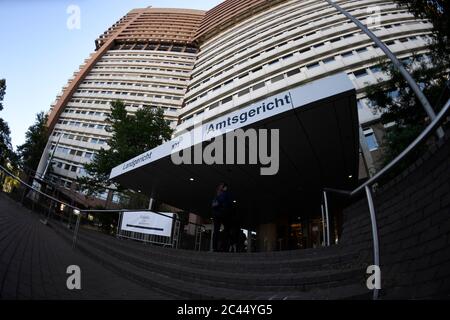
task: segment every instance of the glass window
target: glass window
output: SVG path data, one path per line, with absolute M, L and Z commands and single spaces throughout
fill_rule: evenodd
M 252 89 L 254 91 L 264 87 L 266 85 L 264 84 L 266 83 L 262 82 L 260 83 L 259 83 L 253 86 Z
M 367 49 L 365 46 L 364 48 L 360 48 L 356 50 L 357 53 L 361 53 L 367 51 Z
M 369 130 L 364 130 L 364 134 L 366 142 L 370 151 L 372 151 L 377 150 L 379 146 L 378 145 L 375 135 L 372 129 L 367 129 Z
M 311 69 L 319 66 L 319 63 L 318 62 L 314 62 L 316 63 L 312 63 L 307 65 L 306 66 L 307 69 Z
M 351 51 L 347 51 L 349 52 L 345 52 L 340 55 L 345 58 L 346 57 L 352 56 L 353 54 L 353 52 Z
M 367 73 L 366 69 L 359 69 L 361 70 L 357 70 L 353 72 L 354 76 L 357 78 L 362 77 L 367 75 Z
M 273 83 L 280 81 L 284 79 L 284 76 L 282 75 L 278 75 L 280 76 L 273 77 L 270 81 Z
M 381 72 L 382 71 L 380 66 L 376 65 L 375 66 L 371 66 L 370 69 L 373 73 Z
M 238 96 L 240 97 L 245 95 L 249 93 L 250 91 L 249 89 L 245 89 L 243 90 L 239 92 L 238 91 Z
M 221 104 L 224 104 L 229 102 L 232 101 L 232 96 L 231 96 L 224 98 L 221 102 Z
M 300 73 L 301 71 L 301 70 L 297 68 L 298 69 L 294 69 L 287 72 L 287 76 L 290 77 Z

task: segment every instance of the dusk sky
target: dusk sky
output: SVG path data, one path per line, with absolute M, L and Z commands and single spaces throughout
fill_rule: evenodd
M 26 129 L 34 122 L 36 114 L 41 111 L 47 111 L 57 95 L 68 80 L 95 48 L 94 42 L 96 38 L 131 9 L 151 6 L 158 7 L 186 8 L 208 10 L 221 2 L 221 0 L 199 0 L 193 1 L 175 0 L 22 0 L 0 0 L 0 28 L 2 43 L 0 54 L 0 79 L 6 78 L 7 86 L 4 102 L 4 110 L 0 112 L 0 117 L 7 121 L 11 130 L 12 143 L 14 148 L 24 142 Z M 80 29 L 71 29 L 67 27 L 67 22 L 71 16 L 71 12 L 67 12 L 71 5 L 79 6 L 80 12 Z

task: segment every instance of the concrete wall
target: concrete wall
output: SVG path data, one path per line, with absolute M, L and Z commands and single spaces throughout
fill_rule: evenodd
M 379 232 L 380 246 L 380 257 L 383 294 L 385 298 L 415 298 L 450 297 L 450 133 L 448 130 L 445 140 L 432 147 L 418 160 L 401 174 L 379 189 L 373 194 Z M 365 197 L 344 210 L 344 223 L 341 244 L 349 250 L 357 250 L 362 253 L 368 265 L 373 264 L 372 247 L 372 236 L 367 202 Z

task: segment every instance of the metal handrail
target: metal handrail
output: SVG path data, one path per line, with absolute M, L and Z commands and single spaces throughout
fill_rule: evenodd
M 353 190 L 351 191 L 332 188 L 325 188 L 322 190 L 337 193 L 347 195 L 351 197 L 355 195 L 364 190 L 365 187 L 374 184 L 378 179 L 395 166 L 414 150 L 427 138 L 432 135 L 434 131 L 441 123 L 445 118 L 450 108 L 450 98 L 445 105 L 437 115 L 435 119 L 429 124 L 415 140 L 387 165 L 368 180 Z
M 21 183 L 27 187 L 38 193 L 43 196 L 53 201 L 55 201 L 68 207 L 74 210 L 76 210 L 83 211 L 77 207 L 71 205 L 54 197 L 47 194 L 39 190 L 25 182 L 21 179 L 12 173 L 7 169 L 1 165 L 0 164 L 0 169 L 4 171 L 5 173 Z
M 178 216 L 172 217 L 166 215 L 163 213 L 151 210 L 152 209 L 101 209 L 89 209 L 85 210 L 80 210 L 84 213 L 93 213 L 98 212 L 103 213 L 107 213 L 128 212 L 137 212 L 135 211 L 144 212 L 150 212 L 175 220 L 183 221 Z M 204 225 L 191 222 L 188 223 L 199 227 L 206 228 Z
M 327 192 L 331 192 L 345 195 L 351 197 L 357 194 L 363 190 L 365 190 L 369 209 L 372 231 L 373 253 L 374 265 L 378 267 L 379 271 L 380 261 L 378 231 L 375 210 L 372 197 L 371 186 L 379 180 L 383 175 L 394 167 L 414 150 L 427 138 L 431 135 L 434 131 L 444 120 L 450 108 L 450 98 L 435 118 L 431 122 L 421 133 L 416 139 L 387 165 L 381 170 L 368 180 L 353 190 L 352 191 L 329 188 L 323 188 L 323 197 L 325 205 L 325 213 L 327 225 L 327 239 L 329 239 L 328 210 L 327 195 L 326 197 Z M 378 292 L 381 287 L 374 286 L 373 293 L 373 298 L 375 301 L 378 297 Z M 327 244 L 329 247 L 329 240 Z
M 68 207 L 74 211 L 72 212 L 79 212 L 76 214 L 77 218 L 76 223 L 74 228 L 74 232 L 72 242 L 72 246 L 75 247 L 77 242 L 78 235 L 81 217 L 89 213 L 110 213 L 137 212 L 135 211 L 144 212 L 151 212 L 165 217 L 170 218 L 174 221 L 183 221 L 176 214 L 172 217 L 166 215 L 162 213 L 148 209 L 102 209 L 104 210 L 96 209 L 81 209 L 58 199 L 45 193 L 24 181 L 6 168 L 0 165 L 0 169 L 6 174 L 14 179 L 18 181 L 25 186 L 43 196 L 50 200 Z M 206 231 L 206 226 L 192 222 L 187 223 L 199 228 L 203 231 Z

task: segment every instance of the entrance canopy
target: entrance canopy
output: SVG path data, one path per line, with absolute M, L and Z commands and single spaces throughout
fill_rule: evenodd
M 114 168 L 109 178 L 127 187 L 151 195 L 157 200 L 202 216 L 209 217 L 212 198 L 219 183 L 226 182 L 236 203 L 238 214 L 244 224 L 253 225 L 272 221 L 280 215 L 302 215 L 305 211 L 320 210 L 320 192 L 323 187 L 350 189 L 357 183 L 359 152 L 358 120 L 355 90 L 347 75 L 342 73 L 314 81 L 267 98 L 208 122 L 203 123 L 165 143 Z M 207 164 L 202 157 L 202 151 L 220 138 L 226 140 L 228 135 L 236 129 L 242 129 L 247 133 L 251 129 L 266 129 L 269 142 L 268 150 L 276 150 L 271 155 L 273 168 L 278 168 L 275 174 L 261 174 L 269 164 L 236 164 L 237 147 L 233 149 L 235 155 L 231 156 L 230 149 L 224 148 L 224 163 L 227 155 L 236 161 L 232 164 Z M 180 163 L 180 150 L 184 156 L 191 150 L 191 163 Z M 255 141 L 246 139 L 245 147 L 247 151 L 255 147 Z M 269 129 L 278 129 L 279 149 L 271 147 L 277 142 L 276 135 Z M 198 159 L 195 152 L 200 150 Z

